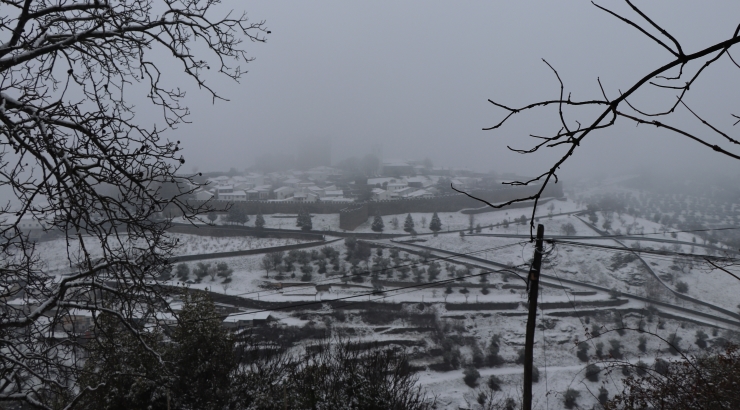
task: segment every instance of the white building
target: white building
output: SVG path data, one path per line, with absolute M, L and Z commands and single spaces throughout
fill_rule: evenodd
M 298 192 L 294 193 L 293 198 L 295 201 L 308 202 L 316 202 L 319 198 L 319 196 L 313 193 L 309 192 Z
M 274 191 L 276 199 L 281 200 L 283 200 L 287 198 L 292 197 L 295 191 L 294 187 L 288 186 L 284 186 L 279 188 L 278 188 Z
M 246 201 L 248 197 L 246 192 L 243 190 L 233 190 L 232 192 L 224 193 L 219 193 L 219 200 L 232 201 Z
M 261 311 L 263 312 L 247 313 L 236 313 L 228 315 L 223 322 L 224 327 L 250 327 L 264 323 L 272 319 L 272 312 Z
M 404 189 L 408 187 L 408 183 L 399 181 L 395 181 L 397 182 L 392 182 L 387 184 L 386 190 L 391 192 L 395 192 Z
M 434 196 L 432 193 L 424 189 L 420 189 L 406 195 L 405 197 L 408 198 L 426 198 Z
M 375 188 L 371 191 L 372 193 L 372 199 L 376 201 L 378 201 L 387 200 L 391 198 L 389 192 L 380 188 Z
M 215 187 L 216 195 L 218 200 L 224 200 L 224 195 L 233 193 L 234 189 L 233 185 L 219 185 Z
M 403 198 L 417 190 L 417 188 L 407 186 L 401 189 L 397 189 L 397 190 L 391 192 L 392 197 Z
M 338 198 L 343 197 L 343 190 L 325 190 L 324 193 L 324 197 L 331 198 Z
M 204 201 L 212 199 L 214 196 L 214 194 L 208 191 L 201 189 L 199 189 L 194 192 L 195 199 Z

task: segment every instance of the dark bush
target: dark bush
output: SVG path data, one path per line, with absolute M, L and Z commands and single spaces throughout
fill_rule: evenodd
M 502 382 L 497 376 L 493 375 L 491 375 L 488 379 L 487 384 L 489 388 L 493 391 L 500 391 Z
M 647 373 L 648 365 L 640 360 L 635 365 L 635 369 L 638 376 L 642 376 L 646 374 Z
M 611 346 L 608 352 L 611 357 L 615 359 L 622 359 L 623 355 L 621 351 L 622 345 L 620 341 L 615 339 L 610 339 L 609 342 Z
M 480 374 L 478 370 L 473 367 L 469 367 L 464 370 L 464 379 L 465 384 L 472 388 L 477 387 L 478 383 L 478 379 L 480 378 Z
M 577 357 L 583 362 L 588 362 L 589 358 L 588 351 L 590 348 L 589 344 L 587 342 L 583 342 L 578 345 Z
M 645 336 L 640 336 L 638 339 L 639 343 L 638 344 L 638 348 L 642 353 L 646 352 L 646 344 L 647 340 Z
M 565 408 L 571 409 L 577 406 L 577 400 L 580 396 L 580 392 L 576 390 L 569 388 L 563 395 L 563 403 Z
M 594 364 L 590 364 L 586 367 L 585 372 L 585 378 L 592 382 L 598 382 L 601 369 L 598 365 Z
M 666 375 L 668 371 L 669 367 L 669 362 L 663 359 L 659 358 L 655 360 L 654 365 L 653 367 L 656 372 L 657 373 L 661 375 Z
M 707 345 L 706 339 L 707 340 L 708 339 L 708 335 L 704 332 L 701 330 L 697 330 L 696 333 L 696 339 L 695 343 L 698 347 L 702 349 L 706 349 Z
M 515 359 L 515 363 L 518 364 L 524 364 L 525 350 L 524 348 L 520 348 L 517 352 L 517 358 Z

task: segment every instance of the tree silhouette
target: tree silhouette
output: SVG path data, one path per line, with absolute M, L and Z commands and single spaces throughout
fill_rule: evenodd
M 374 218 L 371 228 L 374 232 L 376 232 L 381 233 L 384 229 L 384 225 L 383 220 L 379 213 L 377 213 Z
M 414 232 L 414 222 L 410 214 L 411 213 L 409 213 L 406 218 L 404 224 L 404 231 L 410 233 Z
M 255 220 L 255 227 L 259 229 L 260 229 L 264 228 L 265 224 L 265 220 L 262 214 L 260 213 L 258 213 Z
M 214 100 L 222 97 L 204 80 L 206 71 L 238 80 L 243 74 L 243 64 L 251 60 L 242 44 L 245 39 L 262 42 L 267 31 L 263 22 L 249 23 L 245 14 L 233 13 L 218 18 L 218 2 L 154 2 L 146 0 L 93 1 L 7 0 L 0 9 L 0 130 L 3 158 L 0 162 L 0 187 L 14 194 L 16 202 L 0 206 L 0 288 L 5 289 L 0 304 L 3 315 L 0 331 L 3 340 L 0 402 L 24 402 L 37 408 L 70 408 L 77 398 L 102 385 L 100 380 L 78 378 L 88 347 L 113 335 L 93 330 L 85 343 L 77 343 L 81 328 L 54 329 L 58 323 L 77 323 L 76 314 L 98 315 L 104 312 L 114 318 L 138 343 L 147 344 L 145 320 L 169 302 L 156 280 L 170 269 L 169 261 L 176 243 L 165 235 L 171 218 L 183 216 L 186 221 L 198 222 L 194 215 L 212 210 L 206 207 L 194 208 L 186 201 L 198 186 L 192 177 L 182 172 L 183 159 L 179 141 L 171 140 L 161 132 L 189 120 L 183 82 L 167 77 L 177 69 Z M 39 252 L 21 225 L 30 219 L 39 224 L 47 237 L 63 237 L 69 251 L 64 263 L 73 269 L 62 278 L 40 263 Z M 136 117 L 137 110 L 163 113 L 162 125 L 146 125 Z M 28 308 L 19 309 L 8 302 L 20 302 Z M 163 359 L 153 349 L 152 362 Z M 63 335 L 67 343 L 48 337 Z
M 606 132 L 619 123 L 650 126 L 696 143 L 698 148 L 712 151 L 735 160 L 740 159 L 740 141 L 725 131 L 723 126 L 710 123 L 709 116 L 716 116 L 715 109 L 687 99 L 690 92 L 701 88 L 700 77 L 720 62 L 740 67 L 729 51 L 740 42 L 740 27 L 729 27 L 728 34 L 710 43 L 691 45 L 691 51 L 674 36 L 629 0 L 625 0 L 633 15 L 621 15 L 603 6 L 593 3 L 595 7 L 625 23 L 627 27 L 636 29 L 668 56 L 668 61 L 652 67 L 646 67 L 642 76 L 610 93 L 596 74 L 593 81 L 598 84 L 598 90 L 592 98 L 576 99 L 571 97 L 557 69 L 547 61 L 542 61 L 551 70 L 559 87 L 559 94 L 554 98 L 517 106 L 511 106 L 489 99 L 493 106 L 503 111 L 503 119 L 483 130 L 496 130 L 517 118 L 540 126 L 541 122 L 532 120 L 528 115 L 538 116 L 541 110 L 552 110 L 556 119 L 547 134 L 529 132 L 525 133 L 537 139 L 532 145 L 522 148 L 508 147 L 511 151 L 522 154 L 529 154 L 546 149 L 558 150 L 557 159 L 547 165 L 547 169 L 530 179 L 504 182 L 514 186 L 539 184 L 535 194 L 520 197 L 501 203 L 493 204 L 464 192 L 456 190 L 496 208 L 501 208 L 513 203 L 533 200 L 534 204 L 530 219 L 530 226 L 533 231 L 536 209 L 545 189 L 549 184 L 558 182 L 558 171 L 590 135 Z M 653 101 L 653 106 L 638 105 L 637 94 L 641 101 Z M 694 124 L 688 125 L 682 118 L 694 119 Z M 740 115 L 730 114 L 739 121 Z M 697 127 L 704 127 L 700 132 Z
M 442 224 L 437 212 L 434 212 L 434 213 L 431 220 L 429 224 L 429 229 L 435 233 L 435 236 L 442 228 Z

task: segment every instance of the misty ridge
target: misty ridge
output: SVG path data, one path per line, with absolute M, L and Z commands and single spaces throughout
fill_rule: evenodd
M 740 69 L 735 51 L 740 39 L 736 4 L 566 3 L 541 4 L 353 3 L 260 3 L 138 0 L 102 1 L 6 0 L 0 18 L 0 409 L 391 409 L 395 410 L 668 409 L 740 409 L 740 263 L 740 204 L 737 95 L 730 85 Z

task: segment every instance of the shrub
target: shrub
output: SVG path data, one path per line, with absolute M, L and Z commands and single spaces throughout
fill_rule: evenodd
M 663 359 L 659 358 L 655 360 L 653 368 L 654 368 L 655 372 L 661 375 L 665 376 L 667 373 L 669 369 L 669 362 Z
M 680 293 L 684 293 L 688 292 L 689 288 L 688 284 L 687 283 L 682 281 L 678 281 L 676 284 L 676 291 Z
M 517 352 L 517 358 L 515 359 L 515 363 L 518 364 L 524 364 L 525 353 L 525 349 L 524 348 L 520 348 Z
M 681 350 L 680 345 L 682 338 L 676 335 L 678 334 L 674 333 L 671 333 L 667 339 L 668 344 L 669 342 L 669 347 L 668 349 L 670 353 L 674 355 L 678 355 L 679 354 Z
M 464 379 L 465 384 L 472 388 L 477 387 L 478 383 L 478 379 L 480 378 L 480 374 L 478 370 L 473 367 L 469 367 L 464 370 Z
M 609 339 L 610 346 L 611 346 L 608 352 L 611 357 L 615 359 L 622 359 L 623 355 L 621 351 L 622 345 L 620 341 L 615 339 L 611 339 L 610 341 Z
M 477 368 L 483 367 L 485 363 L 485 358 L 482 351 L 481 350 L 477 343 L 475 343 L 471 346 L 472 354 L 472 365 Z
M 490 366 L 496 366 L 504 363 L 504 359 L 500 355 L 500 335 L 496 334 L 492 336 L 488 349 L 488 353 L 487 358 Z M 523 355 L 523 349 L 522 352 Z
M 181 263 L 177 265 L 176 272 L 177 277 L 182 281 L 186 281 L 189 277 L 190 271 L 189 265 L 188 265 L 184 263 Z
M 600 342 L 596 344 L 595 348 L 595 352 L 596 356 L 600 359 L 603 359 L 603 350 L 604 344 Z
M 646 352 L 646 344 L 647 340 L 645 336 L 640 336 L 638 339 L 639 343 L 638 344 L 638 348 L 642 353 Z
M 606 407 L 612 409 L 641 409 L 645 408 L 682 409 L 740 409 L 740 398 L 737 387 L 740 383 L 740 355 L 735 346 L 729 346 L 725 352 L 709 356 L 692 356 L 684 357 L 679 361 L 670 363 L 659 359 L 656 363 L 656 370 L 661 376 L 643 373 L 636 377 L 625 378 L 623 391 L 608 402 Z
M 577 400 L 580 396 L 580 392 L 574 389 L 569 388 L 563 395 L 563 403 L 565 408 L 571 409 L 577 406 Z
M 442 358 L 443 358 L 443 362 L 448 369 L 452 370 L 460 368 L 461 358 L 460 350 L 456 347 L 452 347 L 444 351 Z
M 586 342 L 583 342 L 578 345 L 577 357 L 583 362 L 588 362 L 589 360 L 588 351 L 590 347 Z
M 497 376 L 493 375 L 491 375 L 488 379 L 487 384 L 489 388 L 493 391 L 500 391 L 502 382 Z
M 702 349 L 706 349 L 707 345 L 706 339 L 707 341 L 708 336 L 706 333 L 701 330 L 697 330 L 696 333 L 696 339 L 695 343 L 698 347 Z
M 198 282 L 202 281 L 203 278 L 208 275 L 210 267 L 210 263 L 205 263 L 199 262 L 193 272 L 196 276 L 196 281 Z
M 535 383 L 539 382 L 540 374 L 538 367 L 534 366 L 533 365 L 532 372 L 532 379 L 533 383 Z
M 594 364 L 590 364 L 586 367 L 585 372 L 585 378 L 592 382 L 598 382 L 599 378 L 599 373 L 601 372 L 601 368 L 598 365 Z
M 635 365 L 636 372 L 638 376 L 642 376 L 646 374 L 647 373 L 648 365 L 642 361 L 640 359 Z

